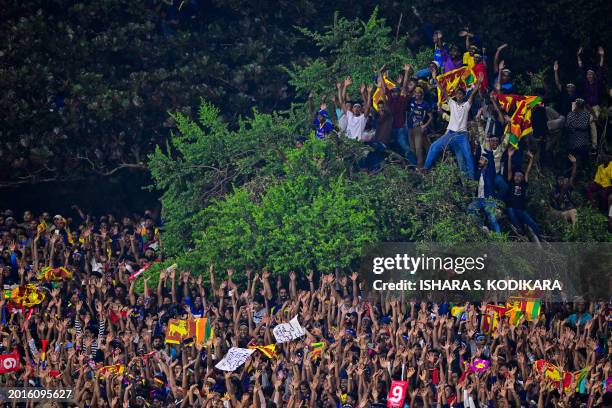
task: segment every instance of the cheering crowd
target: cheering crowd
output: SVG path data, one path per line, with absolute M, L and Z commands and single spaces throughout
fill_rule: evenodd
M 578 75 L 572 75 L 570 66 L 563 73 L 568 82 L 561 83 L 559 63 L 553 65 L 554 78 L 545 78 L 529 72 L 533 95 L 519 95 L 512 72 L 502 58 L 507 44 L 500 45 L 491 64 L 481 48 L 473 42 L 474 35 L 465 30 L 460 34 L 465 37 L 465 53 L 457 45 L 447 46 L 440 31 L 432 33 L 434 47 L 433 58 L 428 67 L 416 71 L 407 63 L 397 75 L 383 67 L 374 69 L 374 84 L 361 84 L 359 97 L 346 93 L 353 81 L 350 76 L 337 83 L 332 101 L 335 107 L 335 115 L 329 115 L 325 100 L 314 115 L 314 126 L 317 138 L 323 139 L 335 133 L 368 145 L 369 153 L 359 163 L 360 168 L 372 174 L 379 172 L 384 161 L 393 161 L 396 153 L 420 173 L 428 173 L 444 153 L 453 154 L 463 175 L 479 182 L 474 199 L 466 210 L 485 231 L 501 232 L 497 218 L 499 202 L 504 202 L 507 216 L 514 230 L 535 240 L 542 240 L 542 229 L 529 212 L 529 173 L 535 162 L 542 170 L 555 174 L 557 183 L 551 190 L 547 207 L 552 215 L 575 226 L 579 218 L 573 195 L 574 187 L 583 194 L 593 206 L 608 215 L 608 228 L 612 231 L 612 162 L 610 156 L 607 127 L 612 88 L 605 88 L 605 50 L 598 47 L 593 67 L 586 64 L 582 47 L 576 52 Z M 310 108 L 314 94 L 308 98 Z M 487 223 L 482 222 L 481 211 Z
M 1 304 L 0 360 L 19 354 L 17 365 L 1 364 L 0 386 L 71 388 L 76 394 L 69 406 L 92 407 L 194 406 L 209 407 L 386 407 L 392 381 L 404 379 L 408 382 L 404 407 L 609 407 L 612 376 L 609 354 L 611 317 L 609 303 L 542 303 L 539 313 L 514 320 L 502 314 L 493 326 L 495 303 L 454 304 L 411 301 L 368 290 L 358 274 L 316 273 L 272 277 L 268 271 L 242 271 L 247 282 L 237 279 L 235 270 L 217 271 L 211 264 L 206 284 L 200 271 L 179 270 L 175 265 L 161 270 L 157 284 L 148 284 L 151 276 L 140 271 L 160 259 L 160 233 L 153 213 L 119 219 L 111 215 L 92 217 L 75 207 L 72 216 L 24 213 L 20 217 L 6 209 L 0 216 L 0 276 L 6 292 Z M 206 318 L 210 329 L 205 341 L 199 341 L 183 332 L 183 341 L 169 341 L 180 329 L 171 329 L 172 319 L 192 320 Z M 279 344 L 275 327 L 296 317 L 302 333 Z M 246 361 L 234 361 L 231 370 L 215 368 L 233 347 L 253 351 Z M 14 288 L 30 288 L 22 294 Z M 140 281 L 142 292 L 134 289 Z
M 273 276 L 269 271 L 219 271 L 211 264 L 208 271 L 192 271 L 169 266 L 154 276 L 146 271 L 163 261 L 161 222 L 153 212 L 130 216 L 93 216 L 74 206 L 69 214 L 16 214 L 7 209 L 0 214 L 0 277 L 5 295 L 0 300 L 0 387 L 74 389 L 74 399 L 67 406 L 92 407 L 284 407 L 297 408 L 408 407 L 604 407 L 612 405 L 612 364 L 609 353 L 611 316 L 609 302 L 538 303 L 537 312 L 515 319 L 500 311 L 504 306 L 492 300 L 465 304 L 421 302 L 369 290 L 357 272 L 347 275 L 335 270 Z M 608 104 L 612 92 L 604 90 L 604 49 L 599 47 L 594 67 L 587 66 L 582 48 L 576 53 L 579 76 L 563 84 L 559 76 L 574 77 L 554 63 L 554 86 L 537 88 L 528 100 L 504 97 L 518 94 L 512 72 L 502 58 L 506 45 L 499 46 L 491 64 L 471 33 L 464 31 L 465 50 L 444 43 L 442 33 L 436 30 L 431 64 L 416 69 L 407 63 L 396 77 L 383 66 L 375 69 L 373 83 L 361 85 L 359 99 L 347 93 L 353 78 L 343 78 L 334 91 L 335 114 L 330 115 L 324 102 L 312 117 L 317 139 L 337 134 L 368 144 L 368 152 L 358 167 L 375 175 L 395 153 L 421 173 L 427 174 L 448 151 L 453 153 L 463 176 L 479 183 L 467 210 L 484 230 L 499 232 L 498 205 L 501 201 L 515 230 L 541 240 L 543 234 L 527 203 L 531 169 L 535 164 L 558 175 L 548 203 L 551 213 L 574 226 L 580 217 L 573 203 L 573 188 L 583 191 L 589 202 L 612 218 L 612 165 L 607 138 Z M 451 87 L 438 83 L 440 76 L 468 66 L 470 72 L 458 79 L 467 86 Z M 398 379 L 408 382 L 404 390 L 393 387 Z M 517 102 L 534 103 L 522 112 Z M 516 123 L 517 113 L 531 125 Z M 172 36 L 171 23 L 165 29 Z

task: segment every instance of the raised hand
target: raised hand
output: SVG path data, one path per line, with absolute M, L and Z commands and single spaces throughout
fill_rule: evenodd
M 559 66 L 558 61 L 555 60 L 553 64 L 553 68 L 554 72 L 558 72 L 559 68 Z

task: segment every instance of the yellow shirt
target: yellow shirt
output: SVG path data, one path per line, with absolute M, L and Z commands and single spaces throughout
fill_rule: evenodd
M 463 64 L 467 65 L 470 68 L 472 68 L 475 64 L 474 58 L 469 52 L 465 52 L 463 55 Z
M 594 179 L 595 182 L 605 188 L 612 186 L 612 161 L 608 162 L 607 167 L 604 167 L 604 165 L 599 165 Z

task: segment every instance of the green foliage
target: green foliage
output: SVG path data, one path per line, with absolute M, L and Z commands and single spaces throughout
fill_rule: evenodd
M 532 171 L 529 184 L 530 208 L 535 218 L 543 228 L 548 241 L 555 242 L 612 242 L 612 235 L 607 230 L 607 217 L 597 210 L 593 209 L 584 194 L 583 186 L 586 179 L 576 181 L 577 186 L 572 195 L 572 199 L 578 212 L 578 221 L 575 227 L 560 219 L 551 212 L 549 204 L 550 194 L 556 182 L 555 175 L 548 171 Z
M 304 272 L 310 269 L 329 271 L 337 267 L 346 269 L 359 257 L 363 243 L 377 240 L 372 213 L 358 197 L 352 195 L 351 184 L 340 175 L 331 185 L 324 186 L 324 180 L 299 175 L 296 179 L 288 179 L 269 188 L 261 198 L 250 199 L 244 190 L 237 190 L 224 200 L 215 203 L 203 211 L 204 231 L 196 246 L 196 251 L 201 252 L 204 259 L 214 261 L 222 267 L 235 267 L 242 271 L 248 268 L 267 268 L 275 272 L 286 273 L 292 270 Z
M 199 111 L 199 122 L 179 113 L 173 114 L 177 127 L 177 132 L 172 133 L 165 150 L 158 146 L 153 154 L 149 155 L 149 166 L 156 188 L 163 190 L 162 200 L 166 232 L 165 249 L 171 254 L 177 254 L 193 246 L 192 238 L 194 225 L 198 222 L 197 216 L 200 210 L 208 204 L 210 199 L 222 196 L 230 191 L 233 185 L 245 183 L 257 175 L 274 175 L 281 167 L 279 161 L 278 151 L 291 143 L 294 130 L 290 116 L 271 115 L 254 112 L 253 117 L 247 120 L 241 120 L 236 131 L 229 130 L 219 115 L 218 109 L 206 101 L 202 101 Z
M 353 83 L 347 91 L 352 95 L 358 94 L 360 84 L 368 84 L 373 83 L 373 77 L 381 66 L 385 63 L 394 80 L 395 73 L 399 73 L 405 63 L 411 63 L 416 68 L 417 61 L 409 50 L 403 37 L 395 41 L 391 35 L 391 28 L 385 24 L 385 19 L 379 17 L 377 7 L 366 22 L 359 19 L 349 20 L 335 13 L 333 25 L 323 33 L 315 32 L 305 28 L 299 30 L 316 45 L 320 52 L 318 58 L 306 65 L 295 64 L 288 71 L 290 78 L 289 82 L 295 89 L 297 96 L 306 96 L 311 90 L 317 94 L 328 93 L 335 88 L 335 84 L 350 74 L 353 79 Z

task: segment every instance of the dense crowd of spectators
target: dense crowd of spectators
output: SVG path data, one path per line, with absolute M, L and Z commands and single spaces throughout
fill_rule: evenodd
M 89 407 L 190 406 L 215 407 L 385 407 L 390 383 L 403 377 L 409 382 L 405 407 L 536 407 L 609 406 L 611 368 L 609 357 L 611 315 L 608 303 L 543 303 L 539 318 L 512 323 L 503 316 L 494 330 L 486 329 L 487 302 L 466 304 L 462 313 L 454 313 L 450 303 L 415 302 L 368 290 L 358 274 L 344 275 L 339 272 L 272 277 L 268 271 L 246 271 L 247 282 L 234 281 L 234 270 L 216 271 L 212 264 L 205 284 L 199 271 L 162 269 L 157 285 L 149 285 L 150 276 L 137 271 L 160 258 L 161 238 L 155 218 L 148 212 L 141 216 L 117 218 L 111 215 L 92 217 L 75 207 L 72 217 L 26 212 L 19 216 L 6 209 L 0 216 L 0 280 L 6 291 L 32 282 L 45 297 L 40 304 L 22 306 L 7 294 L 0 302 L 2 316 L 0 354 L 17 351 L 21 361 L 19 370 L 0 375 L 0 386 L 73 388 L 76 396 L 71 406 Z M 275 344 L 272 328 L 296 316 L 305 330 L 305 336 L 277 346 L 271 357 L 257 351 L 234 372 L 214 368 L 230 347 Z M 209 343 L 187 342 L 172 344 L 165 342 L 170 318 L 192 319 L 200 317 L 211 319 L 214 335 Z M 573 375 L 571 385 L 562 387 L 536 369 L 537 360 L 544 360 Z M 470 369 L 476 361 L 486 365 L 481 371 Z M 141 279 L 144 290 L 138 294 L 134 287 Z M 583 369 L 587 375 L 581 380 L 573 374 Z M 50 267 L 59 272 L 52 277 L 44 274 Z M 49 342 L 43 358 L 42 340 Z

